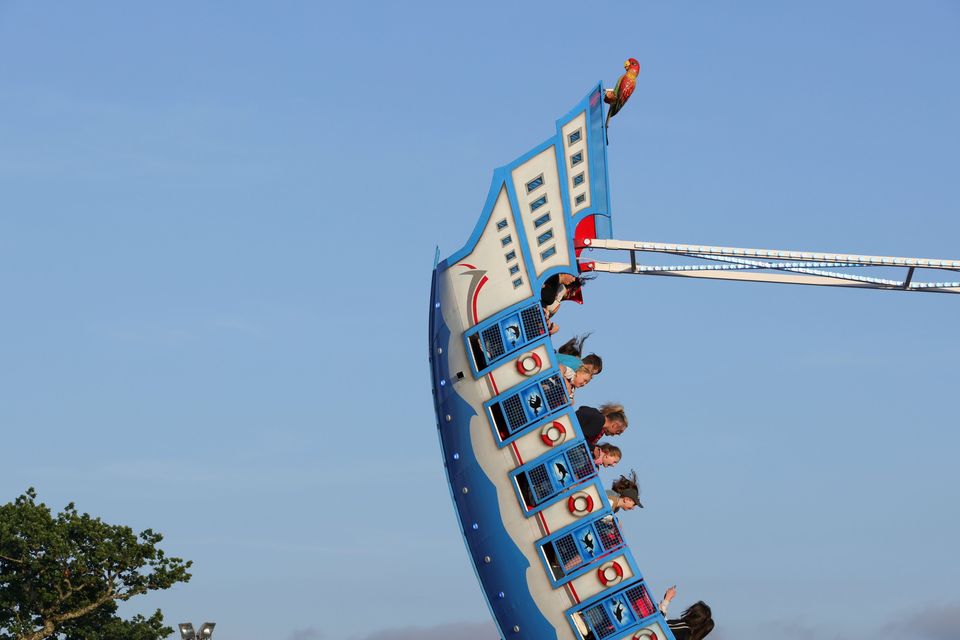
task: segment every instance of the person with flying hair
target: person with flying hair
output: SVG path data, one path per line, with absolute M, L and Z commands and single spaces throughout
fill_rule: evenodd
M 626 430 L 628 423 L 623 405 L 608 403 L 597 408 L 586 406 L 579 407 L 576 411 L 576 415 L 585 439 L 590 446 L 594 445 L 604 436 L 616 436 L 621 434 Z
M 588 367 L 594 377 L 602 372 L 603 365 L 602 360 L 597 354 L 593 353 L 583 356 L 583 348 L 585 340 L 592 334 L 588 333 L 581 336 L 575 336 L 562 345 L 557 350 L 557 354 L 558 363 L 571 369 L 576 370 L 582 367 Z
M 550 277 L 545 280 L 541 288 L 541 303 L 547 322 L 548 333 L 552 335 L 560 329 L 551 319 L 559 309 L 560 303 L 566 300 L 573 300 L 582 304 L 582 288 L 585 283 L 596 276 L 592 274 L 575 276 L 568 273 L 561 273 Z
M 715 627 L 710 607 L 702 601 L 698 601 L 683 611 L 680 618 L 666 620 L 668 625 L 677 640 L 703 640 Z M 665 618 L 667 617 L 669 604 L 676 594 L 676 586 L 671 586 L 666 592 L 659 605 L 659 609 Z
M 623 475 L 612 483 L 610 490 L 606 491 L 607 498 L 611 507 L 615 513 L 621 510 L 631 510 L 637 507 L 643 508 L 643 504 L 640 502 L 636 471 L 631 469 L 629 476 Z

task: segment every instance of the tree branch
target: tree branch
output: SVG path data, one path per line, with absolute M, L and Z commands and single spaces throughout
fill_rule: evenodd
M 105 594 L 89 604 L 79 609 L 59 615 L 51 616 L 48 621 L 57 624 L 83 616 L 93 611 L 109 601 L 117 597 L 112 589 Z
M 46 620 L 44 626 L 39 630 L 22 636 L 17 640 L 42 640 L 49 637 L 55 631 L 55 626 L 53 622 Z
M 44 627 L 38 631 L 23 636 L 18 640 L 42 640 L 50 636 L 55 630 L 58 624 L 86 615 L 114 599 L 126 599 L 122 595 L 117 595 L 112 586 L 105 594 L 81 608 L 58 615 L 52 615 L 52 608 L 41 610 L 41 615 L 44 620 Z M 66 599 L 62 597 L 54 606 L 61 604 Z M 62 596 L 62 592 L 57 586 L 57 590 Z

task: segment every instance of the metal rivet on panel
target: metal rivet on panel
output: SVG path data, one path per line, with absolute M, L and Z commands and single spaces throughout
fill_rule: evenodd
M 473 523 L 472 525 L 472 529 L 474 530 L 478 530 L 479 526 L 478 527 L 478 523 Z
M 446 421 L 448 422 L 452 421 L 452 416 L 449 414 L 448 413 L 445 417 Z
M 454 453 L 452 457 L 453 457 L 454 460 L 458 460 L 460 456 L 459 457 L 459 453 Z
M 484 558 L 484 562 L 488 564 L 491 563 L 492 559 L 491 556 L 485 556 Z
M 520 631 L 520 627 L 517 625 L 516 624 L 513 628 L 513 630 L 516 634 L 517 633 Z
M 438 347 L 437 350 L 438 355 L 443 353 L 443 351 L 441 347 Z
M 505 597 L 505 593 L 502 591 L 498 593 L 498 598 L 500 599 L 504 599 Z
M 463 487 L 462 490 L 463 493 L 466 494 L 469 492 L 469 488 L 467 487 Z

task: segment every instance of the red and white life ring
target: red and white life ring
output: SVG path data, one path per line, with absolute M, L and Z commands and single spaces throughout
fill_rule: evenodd
M 593 511 L 594 505 L 593 497 L 588 493 L 584 491 L 578 491 L 570 496 L 567 503 L 568 511 L 574 516 L 581 517 Z
M 623 579 L 624 573 L 622 566 L 617 561 L 608 561 L 599 567 L 597 571 L 597 576 L 599 580 L 605 587 L 617 584 Z
M 545 445 L 552 447 L 562 443 L 566 440 L 567 436 L 566 430 L 563 424 L 557 421 L 554 421 L 542 427 L 540 436 Z
M 519 373 L 526 376 L 531 376 L 539 373 L 542 368 L 542 361 L 538 353 L 532 352 L 528 352 L 520 355 L 516 362 L 516 367 Z
M 645 629 L 635 634 L 632 638 L 632 640 L 659 640 L 659 636 L 651 629 Z

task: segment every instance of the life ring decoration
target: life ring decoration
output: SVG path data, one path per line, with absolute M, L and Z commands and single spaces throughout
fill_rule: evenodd
M 615 585 L 622 581 L 624 574 L 622 566 L 617 561 L 609 561 L 598 567 L 597 574 L 598 579 L 605 587 Z
M 593 497 L 588 493 L 584 491 L 578 491 L 570 496 L 567 502 L 568 511 L 574 516 L 581 517 L 593 511 L 594 505 Z
M 527 352 L 519 356 L 516 362 L 516 367 L 519 373 L 528 377 L 536 374 L 540 372 L 542 368 L 542 360 L 539 354 L 535 352 Z
M 645 629 L 635 634 L 632 638 L 632 640 L 659 640 L 659 636 L 651 629 Z
M 541 430 L 540 437 L 544 444 L 550 447 L 553 447 L 564 442 L 568 436 L 564 425 L 558 421 L 554 421 L 544 426 Z

